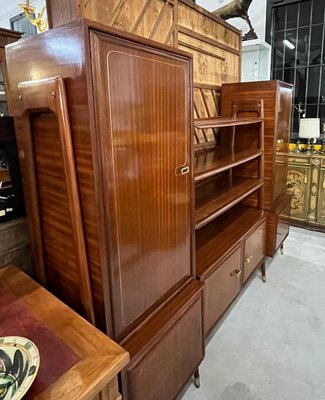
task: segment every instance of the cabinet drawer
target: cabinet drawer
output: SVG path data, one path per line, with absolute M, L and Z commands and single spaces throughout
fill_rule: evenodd
M 204 293 L 205 327 L 206 335 L 211 329 L 215 323 L 227 308 L 240 291 L 241 285 L 241 247 L 239 247 L 213 272 L 206 279 Z
M 202 283 L 195 281 L 189 285 L 169 304 L 148 321 L 135 333 L 131 339 L 120 344 L 130 352 L 131 362 L 122 373 L 123 400 L 167 400 L 174 399 L 189 379 L 203 358 L 204 354 L 204 338 L 202 322 Z
M 245 239 L 244 250 L 244 282 L 248 278 L 253 271 L 263 258 L 265 253 L 264 249 L 265 239 L 265 230 L 266 224 L 264 221 L 250 236 Z

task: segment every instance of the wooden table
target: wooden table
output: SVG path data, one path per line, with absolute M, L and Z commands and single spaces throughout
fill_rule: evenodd
M 90 324 L 16 267 L 11 265 L 0 269 L 0 281 L 10 293 L 30 309 L 34 316 L 67 345 L 71 348 L 78 357 L 77 363 L 48 388 L 37 396 L 34 400 L 54 400 L 58 399 L 81 400 L 116 400 L 121 399 L 118 389 L 117 380 L 117 375 L 129 360 L 129 355 L 124 349 Z

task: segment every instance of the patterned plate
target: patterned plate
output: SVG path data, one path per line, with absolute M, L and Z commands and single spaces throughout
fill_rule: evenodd
M 19 400 L 24 396 L 36 377 L 40 363 L 39 353 L 35 344 L 26 338 L 14 336 L 0 337 L 0 400 Z

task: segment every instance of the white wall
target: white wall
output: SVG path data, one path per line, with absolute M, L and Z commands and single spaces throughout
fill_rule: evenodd
M 253 0 L 249 8 L 248 13 L 254 29 L 259 39 L 265 40 L 266 9 L 266 0 Z M 213 11 L 231 2 L 233 0 L 196 0 L 196 3 L 209 11 Z M 226 21 L 243 31 L 243 35 L 248 32 L 249 28 L 247 23 L 243 19 L 239 18 L 233 18 Z
M 10 29 L 10 25 L 9 20 L 12 17 L 17 15 L 23 11 L 18 7 L 18 4 L 24 4 L 26 0 L 0 0 L 0 27 Z M 39 12 L 40 12 L 45 5 L 45 0 L 31 0 L 29 4 L 35 7 L 36 7 Z

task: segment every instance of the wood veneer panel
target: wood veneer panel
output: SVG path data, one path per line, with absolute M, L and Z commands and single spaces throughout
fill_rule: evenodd
M 237 166 L 247 162 L 261 156 L 264 153 L 261 151 L 255 151 L 250 149 L 246 150 L 246 149 L 236 152 L 231 151 L 229 148 L 219 147 L 214 148 L 196 152 L 194 162 L 195 162 L 194 171 L 194 176 L 196 182 Z
M 239 204 L 196 232 L 196 254 L 197 274 L 200 278 L 204 278 L 211 270 L 252 228 L 260 222 L 263 216 L 263 211 L 256 208 L 247 207 Z
M 199 186 L 196 191 L 195 229 L 199 229 L 224 212 L 244 199 L 263 185 L 263 180 L 252 178 L 247 178 L 238 176 L 230 177 L 226 175 L 220 175 L 216 181 L 210 180 L 209 182 Z
M 98 132 L 101 148 L 101 158 L 103 173 L 105 212 L 110 225 L 106 232 L 111 250 L 110 263 L 112 296 L 114 300 L 114 315 L 115 337 L 122 337 L 164 299 L 170 291 L 179 286 L 192 275 L 191 246 L 191 174 L 181 175 L 180 168 L 190 163 L 191 145 L 190 134 L 191 130 L 190 67 L 188 59 L 127 41 L 117 40 L 112 36 L 92 32 L 91 38 Z M 102 77 L 101 82 L 96 81 L 98 76 Z
M 122 373 L 123 399 L 128 400 L 167 400 L 174 399 L 198 366 L 204 355 L 204 336 L 202 320 L 202 294 L 203 284 L 197 281 L 192 281 L 166 306 L 144 323 L 141 327 L 122 342 L 123 347 L 129 351 L 131 356 L 131 362 Z
M 58 126 L 55 115 L 51 113 L 40 114 L 33 116 L 32 125 L 34 149 L 40 213 L 42 228 L 43 249 L 47 274 L 47 282 L 49 289 L 60 294 L 61 298 L 66 301 L 73 301 L 73 305 L 80 313 L 79 305 L 81 301 L 79 293 L 78 276 L 78 270 L 76 262 L 69 206 L 66 183 L 64 179 L 64 170 L 61 146 L 58 130 Z
M 94 306 L 96 310 L 96 325 L 105 331 L 105 322 L 103 292 L 103 284 L 100 267 L 101 261 L 99 246 L 99 210 L 96 199 L 94 176 L 93 147 L 90 134 L 89 108 L 87 90 L 87 82 L 85 72 L 85 57 L 83 40 L 81 36 L 81 21 L 76 21 L 67 26 L 48 31 L 29 39 L 17 43 L 16 47 L 11 45 L 6 48 L 6 55 L 10 71 L 9 77 L 13 111 L 15 118 L 16 135 L 18 144 L 26 205 L 29 211 L 34 200 L 27 172 L 31 168 L 29 156 L 26 152 L 26 139 L 24 123 L 20 117 L 16 117 L 21 107 L 18 98 L 18 83 L 35 79 L 35 71 L 37 71 L 37 79 L 43 79 L 52 76 L 62 76 L 65 81 L 70 123 L 77 174 L 85 235 L 90 268 L 90 274 L 92 287 L 96 294 Z M 68 278 L 71 282 L 71 288 L 60 281 L 55 287 L 54 293 L 60 298 L 64 298 L 67 304 L 77 310 L 81 310 L 82 306 L 79 301 L 80 295 L 74 291 L 79 284 L 79 277 L 72 271 Z M 48 258 L 48 273 L 54 278 L 61 267 L 53 251 L 53 262 Z M 30 214 L 28 213 L 31 242 L 34 258 L 37 253 L 38 244 L 33 233 L 35 226 Z M 53 187 L 54 196 L 60 196 L 60 191 Z M 49 150 L 42 147 L 40 152 Z M 62 204 L 65 210 L 66 204 Z

